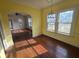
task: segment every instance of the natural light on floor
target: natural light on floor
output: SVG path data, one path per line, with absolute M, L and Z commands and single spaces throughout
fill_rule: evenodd
M 48 51 L 43 45 L 36 43 L 38 42 L 33 39 L 29 39 L 29 40 L 20 41 L 15 43 L 15 45 L 16 49 L 19 49 L 17 50 L 16 51 L 16 56 L 17 58 L 21 58 L 30 57 L 28 58 L 32 57 L 36 57 L 43 54 L 44 53 L 48 52 Z M 34 44 L 35 44 L 35 45 L 34 46 Z

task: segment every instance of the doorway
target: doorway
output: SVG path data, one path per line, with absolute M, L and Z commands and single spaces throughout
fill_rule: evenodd
M 30 15 L 26 15 L 19 13 L 13 13 L 15 14 L 10 14 L 8 15 L 9 19 L 9 24 L 12 35 L 14 43 L 16 41 L 24 40 L 22 39 L 24 38 L 25 39 L 32 38 L 32 17 Z

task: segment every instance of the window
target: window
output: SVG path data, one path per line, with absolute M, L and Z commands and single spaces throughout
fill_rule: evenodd
M 32 28 L 32 18 L 30 17 L 29 16 L 28 21 L 29 27 Z
M 74 13 L 74 9 L 70 9 L 72 10 L 69 10 L 62 12 L 54 14 L 48 14 L 47 17 L 47 31 L 54 32 L 66 35 L 70 35 L 73 29 L 72 27 L 73 25 L 73 19 L 74 15 L 73 17 Z M 72 29 L 71 30 L 71 28 L 72 28 Z
M 71 27 L 73 16 L 74 11 L 72 10 L 68 11 L 67 11 L 59 13 L 58 26 L 58 33 L 65 34 L 66 35 L 70 35 L 71 29 Z
M 13 24 L 11 19 L 9 19 L 10 30 L 11 29 L 13 29 Z
M 55 30 L 55 24 L 56 18 L 56 14 L 48 14 L 47 19 L 47 31 L 54 32 Z

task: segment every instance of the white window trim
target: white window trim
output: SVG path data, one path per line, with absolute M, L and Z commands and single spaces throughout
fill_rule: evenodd
M 70 9 L 65 9 L 58 12 L 58 20 L 59 18 L 59 14 L 62 12 L 64 12 L 72 10 L 74 11 L 72 21 L 70 32 L 70 34 L 66 35 L 66 33 L 61 33 L 57 31 L 56 33 L 59 34 L 67 36 L 73 36 L 75 28 L 73 27 L 75 27 L 76 19 L 76 8 L 68 8 Z M 57 21 L 57 23 L 58 23 L 58 22 Z M 58 29 L 57 28 L 57 30 L 58 30 Z
M 48 23 L 47 22 L 48 19 L 47 19 L 47 16 L 50 14 L 51 14 L 51 13 L 48 13 L 46 17 L 46 30 L 47 32 L 51 32 L 52 33 L 52 32 L 55 33 L 56 32 L 56 28 L 55 29 L 54 31 L 49 31 L 47 29 L 48 28 Z M 57 17 L 57 14 L 56 13 L 52 13 L 52 14 L 56 14 L 56 17 Z M 55 25 L 56 25 L 56 22 L 55 22 Z M 56 27 L 56 26 L 55 27 Z
M 52 31 L 52 32 L 47 30 L 47 20 L 46 20 L 46 30 L 47 32 L 51 32 L 51 33 L 53 32 L 54 33 L 60 34 L 65 36 L 73 36 L 74 35 L 75 25 L 76 25 L 76 19 L 77 18 L 76 16 L 78 11 L 78 8 L 74 7 L 74 8 L 67 8 L 68 9 L 61 10 L 56 13 L 53 13 L 53 14 L 56 14 L 55 31 Z M 59 13 L 72 10 L 75 12 L 73 13 L 72 24 L 71 24 L 70 34 L 69 35 L 65 35 L 66 33 L 65 34 L 58 33 L 58 19 L 59 19 Z M 49 13 L 47 15 L 49 14 Z M 47 16 L 46 16 L 47 17 Z M 46 19 L 47 19 L 47 18 Z
M 73 31 L 75 31 L 76 23 L 77 18 L 78 10 L 77 8 L 73 8 L 74 12 L 72 22 L 71 27 L 71 31 L 70 36 L 74 36 L 75 32 Z

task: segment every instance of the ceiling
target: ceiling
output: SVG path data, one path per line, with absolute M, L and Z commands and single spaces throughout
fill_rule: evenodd
M 18 3 L 23 5 L 27 5 L 32 7 L 41 9 L 49 6 L 52 4 L 53 5 L 61 2 L 65 0 L 10 0 L 13 2 Z

